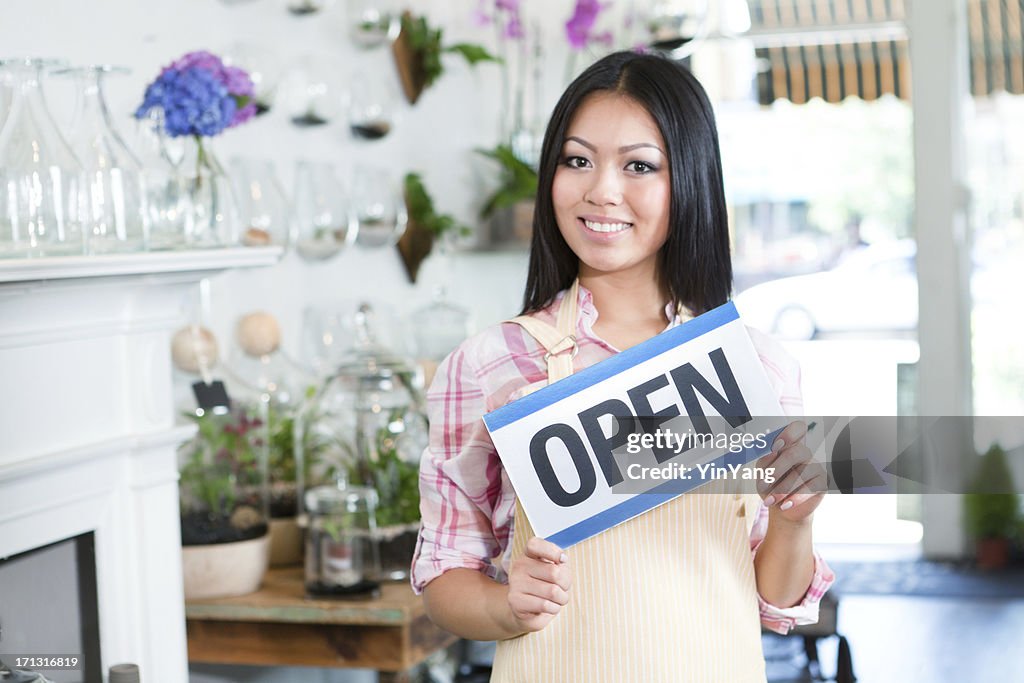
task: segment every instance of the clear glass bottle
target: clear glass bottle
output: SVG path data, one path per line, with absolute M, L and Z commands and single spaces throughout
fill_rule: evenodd
M 104 96 L 103 84 L 108 76 L 129 74 L 129 69 L 103 65 L 96 65 L 58 71 L 76 78 L 78 84 L 78 97 L 76 113 L 68 135 L 72 150 L 83 166 L 89 218 L 85 249 L 91 254 L 143 250 L 146 246 L 147 234 L 145 196 L 141 164 L 129 149 L 114 126 Z
M 299 161 L 296 166 L 294 200 L 296 227 L 296 252 L 305 259 L 312 261 L 326 260 L 338 254 L 355 237 L 355 230 L 351 228 L 345 189 L 332 164 L 304 161 Z
M 163 111 L 159 108 L 152 108 L 144 118 L 138 120 L 132 146 L 142 165 L 148 232 L 148 249 L 153 250 L 185 249 L 192 230 L 193 212 L 191 208 L 191 199 L 179 165 L 184 146 L 170 140 L 165 132 Z
M 188 246 L 192 248 L 219 247 L 239 244 L 240 233 L 238 204 L 231 181 L 215 153 L 211 139 L 199 137 L 185 138 L 185 152 L 181 167 L 189 200 L 190 216 L 186 223 L 187 227 L 186 240 Z
M 269 160 L 234 158 L 231 164 L 231 176 L 238 197 L 241 243 L 247 246 L 262 246 L 273 245 L 287 248 L 291 243 L 291 207 L 277 178 L 274 163 Z
M 46 104 L 41 83 L 47 68 L 63 65 L 58 61 L 38 59 L 18 59 L 0 61 L 12 84 L 12 103 L 0 136 L 0 257 L 45 257 L 83 254 L 85 249 L 83 227 L 84 215 L 83 168 L 60 132 Z
M 305 585 L 307 593 L 314 596 L 342 596 L 371 594 L 380 587 L 375 577 L 379 574 L 379 556 L 376 518 L 377 492 L 369 487 L 325 486 L 308 490 L 305 500 L 309 521 L 307 532 L 305 568 Z

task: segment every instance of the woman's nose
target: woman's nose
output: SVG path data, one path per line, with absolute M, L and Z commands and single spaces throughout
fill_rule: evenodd
M 622 202 L 622 194 L 621 179 L 615 169 L 607 168 L 599 170 L 591 175 L 591 183 L 584 195 L 584 200 L 597 206 L 616 205 Z

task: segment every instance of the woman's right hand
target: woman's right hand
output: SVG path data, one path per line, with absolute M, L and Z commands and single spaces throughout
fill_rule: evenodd
M 572 574 L 567 555 L 556 545 L 538 537 L 533 537 L 528 541 L 524 555 L 511 563 L 509 574 L 508 593 L 508 605 L 517 624 L 524 632 L 536 632 L 547 626 L 568 602 L 572 579 Z

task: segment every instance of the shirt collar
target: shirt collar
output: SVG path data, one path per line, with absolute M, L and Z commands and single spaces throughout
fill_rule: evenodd
M 579 288 L 579 298 L 578 302 L 580 323 L 583 323 L 584 329 L 592 334 L 592 329 L 598 318 L 599 314 L 593 301 L 592 293 L 581 284 Z M 664 312 L 667 325 L 665 329 L 669 329 L 689 320 L 693 317 L 685 307 L 679 306 L 677 312 L 677 306 L 671 302 L 665 304 Z M 564 290 L 558 294 L 559 303 L 569 290 Z

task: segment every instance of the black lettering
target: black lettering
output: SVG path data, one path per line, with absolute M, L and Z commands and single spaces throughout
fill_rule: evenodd
M 649 395 L 662 388 L 668 386 L 669 380 L 666 375 L 660 375 L 626 391 L 643 430 L 653 435 L 657 429 L 671 418 L 680 416 L 679 407 L 675 404 L 655 413 L 649 401 Z M 652 451 L 658 463 L 663 463 L 677 455 L 671 445 L 662 448 L 654 447 Z
M 624 446 L 627 442 L 630 431 L 634 428 L 632 414 L 625 403 L 616 399 L 610 399 L 579 413 L 578 416 L 609 488 L 623 481 L 623 477 L 614 460 L 613 451 L 617 448 Z M 613 418 L 613 430 L 611 435 L 606 435 L 599 423 L 599 418 L 610 414 Z
M 696 433 L 711 434 L 711 429 L 696 394 L 700 393 L 727 422 L 734 428 L 753 420 L 728 362 L 722 349 L 718 347 L 709 354 L 716 372 L 725 392 L 724 396 L 718 393 L 708 380 L 703 376 L 689 363 L 673 369 L 670 373 L 682 400 L 686 412 L 693 422 L 693 428 Z
M 562 507 L 570 507 L 586 500 L 596 489 L 596 473 L 582 440 L 575 430 L 563 423 L 556 423 L 543 428 L 531 439 L 529 450 L 532 463 L 545 492 L 554 503 Z M 569 453 L 580 480 L 580 488 L 575 492 L 568 492 L 562 486 L 553 469 L 546 445 L 552 438 L 562 441 Z

